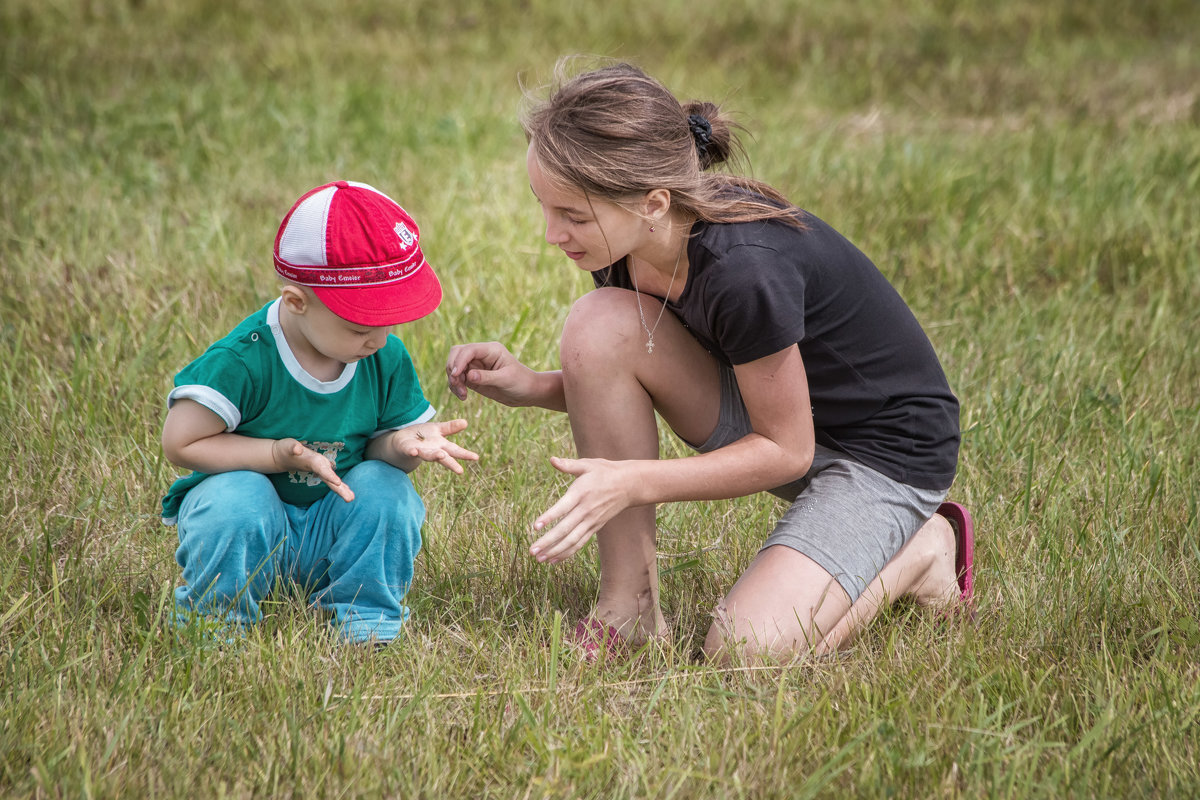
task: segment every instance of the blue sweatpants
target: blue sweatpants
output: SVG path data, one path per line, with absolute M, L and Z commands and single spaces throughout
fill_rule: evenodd
M 196 614 L 246 626 L 261 620 L 260 603 L 278 579 L 290 580 L 305 590 L 312 605 L 330 611 L 338 631 L 347 641 L 389 641 L 397 637 L 410 612 L 402 602 L 412 580 L 414 561 L 421 545 L 420 533 L 426 509 L 406 473 L 380 460 L 365 460 L 343 477 L 356 496 L 349 504 L 333 492 L 307 508 L 284 504 L 266 476 L 245 470 L 209 476 L 185 495 L 177 521 L 179 541 L 176 558 L 183 571 L 184 584 L 175 590 L 176 617 L 182 623 Z

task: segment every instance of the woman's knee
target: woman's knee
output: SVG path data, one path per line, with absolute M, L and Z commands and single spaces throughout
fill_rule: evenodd
M 807 556 L 789 548 L 777 546 L 762 551 L 732 591 L 717 605 L 703 648 L 706 657 L 719 663 L 788 660 L 812 652 L 852 607 L 850 597 L 837 581 Z
M 778 627 L 765 621 L 758 621 L 743 617 L 737 617 L 726 602 L 722 600 L 713 611 L 713 619 L 702 647 L 702 652 L 706 660 L 721 666 L 737 663 L 751 663 L 778 656 L 781 646 L 788 651 L 797 650 L 795 642 L 783 643 L 778 634 L 769 640 L 767 630 Z
M 720 603 L 713 613 L 713 619 L 702 647 L 702 654 L 707 661 L 719 666 L 727 666 L 738 664 L 770 663 L 791 660 L 805 652 L 810 651 L 813 645 L 812 629 L 786 631 L 789 626 L 778 624 L 778 620 L 753 620 L 743 617 L 737 619 L 725 603 Z
M 702 648 L 702 654 L 707 661 L 722 666 L 728 665 L 733 661 L 736 648 L 732 635 L 732 625 L 728 608 L 723 601 L 714 610 L 712 615 L 713 619 L 705 638 Z
M 560 348 L 560 358 L 564 370 L 582 364 L 592 366 L 597 358 L 620 358 L 625 345 L 637 344 L 635 332 L 641 331 L 635 295 L 628 290 L 603 286 L 575 300 L 564 324 Z M 647 298 L 646 314 L 651 312 L 649 306 L 654 306 L 653 313 L 657 313 L 657 301 Z

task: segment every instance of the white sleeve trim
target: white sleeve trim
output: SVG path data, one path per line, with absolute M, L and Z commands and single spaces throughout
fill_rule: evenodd
M 434 417 L 436 413 L 436 409 L 430 404 L 423 413 L 416 418 L 408 422 L 386 429 L 375 431 L 369 438 L 372 440 L 390 432 L 410 426 L 428 421 Z
M 177 400 L 183 398 L 192 400 L 204 406 L 219 416 L 226 423 L 226 432 L 233 432 L 240 425 L 241 417 L 240 412 L 237 407 L 224 396 L 211 387 L 203 385 L 183 385 L 175 388 L 169 393 L 167 401 L 168 409 Z

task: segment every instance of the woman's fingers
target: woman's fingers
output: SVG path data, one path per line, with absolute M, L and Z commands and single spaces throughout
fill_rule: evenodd
M 541 563 L 559 563 L 574 555 L 591 537 L 593 532 L 586 520 L 580 519 L 581 515 L 573 512 L 562 518 L 531 546 L 530 553 Z
M 592 536 L 599 527 L 593 519 L 595 515 L 584 502 L 586 496 L 573 484 L 555 504 L 535 520 L 534 531 L 546 531 L 543 535 L 531 545 L 530 553 L 542 563 L 557 563 L 574 555 Z
M 571 485 L 557 501 L 533 522 L 534 531 L 547 531 L 531 547 L 531 553 L 542 562 L 556 563 L 572 556 L 615 515 L 627 506 L 627 500 L 611 464 L 602 460 L 551 457 L 551 463 L 558 471 L 576 477 Z
M 505 347 L 497 342 L 487 342 L 452 346 L 447 359 L 446 369 L 448 388 L 461 400 L 465 400 L 469 389 L 487 385 L 490 379 L 490 375 L 503 361 L 508 352 Z

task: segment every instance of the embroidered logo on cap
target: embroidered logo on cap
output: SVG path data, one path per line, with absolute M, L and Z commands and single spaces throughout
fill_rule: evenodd
M 400 239 L 405 247 L 411 247 L 414 241 L 414 236 L 404 224 L 403 222 L 397 222 L 395 226 L 394 231 Z

